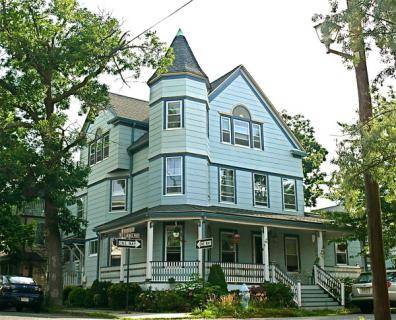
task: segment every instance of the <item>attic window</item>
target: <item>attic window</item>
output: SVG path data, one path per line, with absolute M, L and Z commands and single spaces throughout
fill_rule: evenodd
M 101 161 L 109 157 L 109 132 L 103 133 L 102 129 L 98 129 L 95 134 L 95 140 L 90 143 L 89 146 L 89 164 L 92 165 Z
M 249 111 L 243 106 L 239 105 L 235 107 L 233 111 L 233 116 L 236 117 L 241 118 L 247 120 L 251 120 L 251 117 Z

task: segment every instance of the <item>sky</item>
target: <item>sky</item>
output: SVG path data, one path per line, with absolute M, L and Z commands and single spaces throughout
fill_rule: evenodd
M 236 1 L 232 0 L 196 0 L 177 13 L 154 28 L 162 41 L 170 44 L 180 27 L 181 28 L 202 68 L 212 81 L 240 64 L 244 65 L 279 111 L 284 109 L 291 114 L 301 113 L 313 123 L 317 139 L 329 152 L 328 161 L 321 167 L 328 172 L 334 169 L 329 162 L 335 156 L 336 140 L 341 138 L 337 122 L 350 122 L 357 118 L 357 93 L 354 72 L 347 69 L 338 56 L 327 54 L 325 49 L 316 36 L 311 18 L 314 13 L 329 13 L 328 0 L 281 1 L 255 0 Z M 143 1 L 123 0 L 80 0 L 80 4 L 94 11 L 106 9 L 123 22 L 123 28 L 135 36 L 188 1 L 186 0 L 147 0 Z M 117 79 L 107 77 L 102 79 L 109 85 L 112 92 L 147 100 L 149 96 L 149 89 L 146 83 L 153 70 L 145 70 L 142 74 L 141 78 L 127 86 Z M 372 79 L 379 67 L 376 57 L 369 57 L 369 72 Z M 317 208 L 333 204 L 329 200 L 319 199 Z

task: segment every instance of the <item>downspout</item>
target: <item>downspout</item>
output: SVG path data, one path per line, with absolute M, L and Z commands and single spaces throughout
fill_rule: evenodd
M 130 178 L 130 207 L 129 211 L 131 215 L 132 214 L 133 196 L 133 174 L 132 176 L 133 168 L 133 153 L 129 153 L 130 159 L 130 174 L 129 172 Z M 135 124 L 134 122 L 132 126 L 131 141 L 131 146 L 134 142 L 135 134 Z
M 98 247 L 97 251 L 98 249 L 97 258 L 97 265 L 96 280 L 97 278 L 99 282 L 100 280 L 100 271 L 99 273 L 100 267 L 100 263 L 101 247 L 101 241 L 100 234 L 101 233 L 97 232 L 96 233 L 98 240 Z

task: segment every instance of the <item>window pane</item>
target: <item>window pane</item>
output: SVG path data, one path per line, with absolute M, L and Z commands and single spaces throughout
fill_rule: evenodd
M 298 244 L 298 240 L 295 238 L 286 238 L 285 241 L 286 267 L 288 272 L 298 272 L 299 270 L 299 261 Z
M 261 149 L 261 126 L 257 124 L 253 124 L 252 126 L 253 136 L 253 147 L 256 148 Z
M 123 178 L 123 180 L 113 180 L 113 188 L 112 195 L 114 196 L 125 195 L 126 193 L 125 186 L 126 188 L 126 182 Z
M 180 157 L 175 157 L 171 158 L 166 158 L 166 179 L 165 183 L 166 187 L 166 194 L 175 194 L 182 193 L 182 178 L 183 180 L 182 158 Z
M 244 121 L 236 120 L 234 120 L 234 143 L 238 145 L 246 146 L 250 146 L 250 136 L 249 123 Z
M 96 153 L 96 160 L 97 162 L 102 160 L 103 156 L 102 157 L 103 153 L 103 142 L 102 138 L 101 138 L 97 140 Z
M 113 244 L 111 245 L 110 262 L 110 266 L 120 266 L 121 258 L 121 249 Z
M 231 169 L 221 169 L 220 172 L 220 199 L 221 201 L 230 202 L 235 202 L 235 198 L 234 171 Z
M 172 102 L 167 102 L 167 128 L 177 128 L 181 127 L 181 101 L 176 101 Z
M 236 262 L 236 245 L 234 242 L 232 233 L 221 233 L 221 256 L 222 262 Z
M 96 143 L 94 142 L 95 143 L 91 143 L 90 146 L 89 151 L 90 149 L 89 164 L 95 164 L 96 156 Z
M 120 180 L 113 180 L 112 183 L 112 196 L 111 209 L 114 210 L 125 210 L 126 208 L 126 182 L 125 178 Z
M 109 134 L 108 132 L 105 136 L 104 134 L 103 141 L 103 159 L 108 158 L 109 154 Z
M 222 142 L 230 143 L 231 141 L 231 133 L 230 122 L 230 118 L 225 117 L 221 117 L 221 126 Z
M 265 175 L 259 174 L 254 174 L 254 197 L 255 203 L 253 204 L 257 205 L 268 206 L 268 202 L 267 183 L 267 178 Z
M 295 184 L 295 180 L 293 179 L 283 179 L 282 184 L 283 182 L 283 192 L 284 208 L 288 210 L 297 210 L 296 201 Z
M 234 116 L 249 120 L 250 120 L 250 116 L 249 112 L 245 107 L 241 106 L 236 106 L 233 111 L 233 114 Z
M 182 228 L 178 226 L 166 226 L 166 260 L 169 261 L 181 261 L 182 243 Z M 175 238 L 175 232 L 179 234 Z

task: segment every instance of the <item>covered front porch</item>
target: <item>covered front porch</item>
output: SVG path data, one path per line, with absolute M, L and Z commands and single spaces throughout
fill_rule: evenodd
M 331 282 L 341 290 L 341 285 L 325 271 L 325 240 L 339 235 L 339 231 L 330 229 L 318 218 L 298 217 L 299 219 L 291 220 L 284 216 L 276 220 L 264 215 L 247 216 L 200 214 L 194 217 L 153 215 L 144 220 L 131 221 L 106 232 L 101 232 L 99 279 L 115 282 L 123 282 L 129 277 L 129 282 L 137 282 L 146 287 L 159 288 L 168 288 L 173 282 L 186 282 L 194 275 L 207 278 L 211 265 L 219 264 L 223 270 L 230 288 L 236 288 L 243 283 L 254 285 L 268 281 L 285 283 L 293 288 L 297 302 L 301 289 L 301 285 L 318 283 L 318 281 Z M 118 237 L 121 229 L 132 226 L 143 240 L 143 249 L 121 249 L 112 244 L 112 239 Z M 206 249 L 196 249 L 196 239 L 213 238 L 213 247 Z M 127 254 L 129 250 L 129 264 Z

